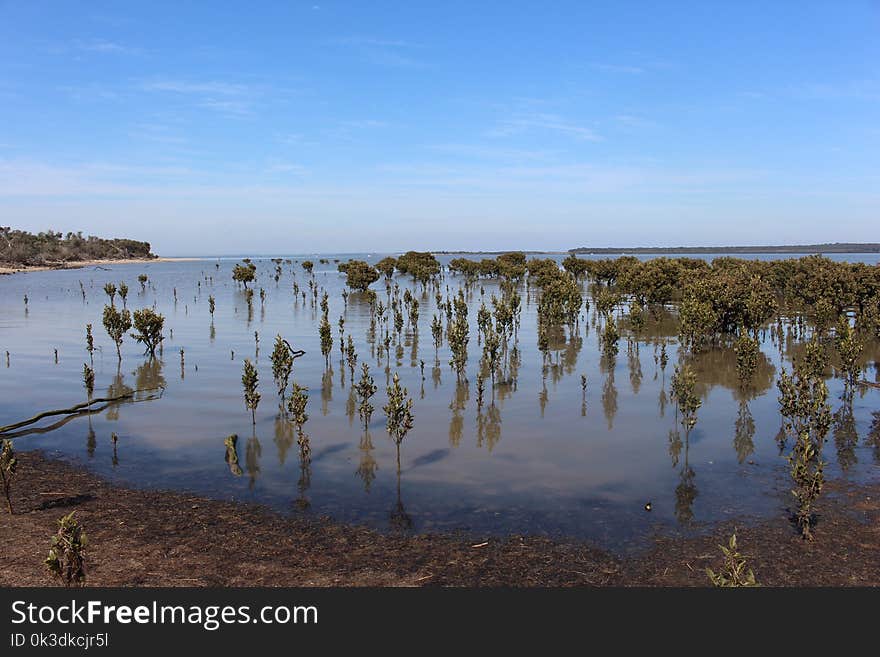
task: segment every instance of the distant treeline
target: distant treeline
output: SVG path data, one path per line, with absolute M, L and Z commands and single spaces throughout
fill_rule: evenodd
M 763 254 L 796 254 L 839 253 L 880 253 L 880 243 L 825 243 L 823 244 L 762 246 L 724 246 L 688 247 L 684 246 L 674 247 L 632 247 L 628 248 L 606 247 L 581 247 L 570 249 L 568 253 L 593 254 Z
M 150 243 L 122 238 L 105 239 L 94 236 L 84 236 L 81 232 L 64 234 L 50 230 L 36 234 L 0 226 L 0 263 L 21 266 L 49 266 L 87 260 L 136 259 L 148 259 L 157 257 L 150 253 Z

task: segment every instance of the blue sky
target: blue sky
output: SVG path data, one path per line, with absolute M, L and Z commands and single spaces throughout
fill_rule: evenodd
M 147 239 L 163 255 L 424 249 L 567 249 L 575 246 L 794 243 L 880 239 L 880 2 L 350 2 L 0 2 L 0 224 L 36 230 L 48 228 Z

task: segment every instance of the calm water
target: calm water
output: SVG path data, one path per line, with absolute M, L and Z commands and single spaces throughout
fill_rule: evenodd
M 588 538 L 618 550 L 636 546 L 652 531 L 691 530 L 729 517 L 781 515 L 788 502 L 787 466 L 775 440 L 780 427 L 775 379 L 797 345 L 782 351 L 766 337 L 754 392 L 739 393 L 732 349 L 713 351 L 696 360 L 703 400 L 696 426 L 686 443 L 669 396 L 669 380 L 678 355 L 672 319 L 650 323 L 644 339 L 628 348 L 625 336 L 613 370 L 602 367 L 596 329 L 588 315 L 579 324 L 579 339 L 561 348 L 544 378 L 536 342 L 536 297 L 522 290 L 523 308 L 519 342 L 522 357 L 516 387 L 496 390 L 494 406 L 477 413 L 475 385 L 480 349 L 476 339 L 476 313 L 481 300 L 479 283 L 470 299 L 469 388 L 457 384 L 444 343 L 436 370 L 430 324 L 436 310 L 433 291 L 421 296 L 418 334 L 406 331 L 402 352 L 392 347 L 391 366 L 414 398 L 415 426 L 402 445 L 402 471 L 398 488 L 394 445 L 384 431 L 385 371 L 366 343 L 370 308 L 353 294 L 346 310 L 341 294 L 345 282 L 332 259 L 322 266 L 315 255 L 315 281 L 329 292 L 334 341 L 331 375 L 325 376 L 317 328 L 321 310 L 292 296 L 293 279 L 308 292 L 306 273 L 285 263 L 280 283 L 273 281 L 274 263 L 259 259 L 257 288 L 266 289 L 264 305 L 255 294 L 253 318 L 249 320 L 243 293 L 230 280 L 235 259 L 209 259 L 0 276 L 0 425 L 84 400 L 85 323 L 92 323 L 99 352 L 95 353 L 96 397 L 122 385 L 138 388 L 165 385 L 162 399 L 126 403 L 90 416 L 80 416 L 49 432 L 17 438 L 17 449 L 40 448 L 83 463 L 104 476 L 136 486 L 183 489 L 217 497 L 257 501 L 294 513 L 306 499 L 312 512 L 387 529 L 408 518 L 415 530 L 461 530 L 475 534 L 540 533 Z M 829 381 L 836 422 L 825 449 L 829 476 L 861 481 L 878 478 L 880 453 L 869 437 L 873 411 L 880 409 L 880 390 L 857 392 L 851 410 L 842 402 L 840 381 Z M 163 358 L 151 366 L 134 340 L 125 338 L 121 369 L 101 322 L 105 281 L 128 283 L 130 310 L 154 304 L 167 317 Z M 310 389 L 308 432 L 314 454 L 309 476 L 303 479 L 293 430 L 279 419 L 269 357 L 276 332 L 308 353 L 295 364 L 293 379 Z M 343 312 L 361 361 L 368 361 L 379 389 L 368 440 L 350 403 L 350 375 L 340 362 L 337 319 Z M 243 402 L 240 379 L 244 357 L 255 357 L 254 330 L 260 334 L 259 367 L 262 397 L 254 430 Z M 224 436 L 237 432 L 242 476 L 233 475 L 225 461 Z M 864 351 L 865 378 L 877 380 L 880 349 L 872 343 Z M 661 339 L 669 340 L 669 364 L 664 373 L 654 359 Z M 443 285 L 455 292 L 461 280 L 447 275 Z M 877 263 L 878 255 L 835 257 Z M 217 298 L 212 330 L 207 295 Z M 586 405 L 582 405 L 581 373 L 588 377 Z M 148 289 L 141 293 L 137 275 L 149 275 Z M 496 283 L 483 282 L 487 305 Z M 110 432 L 120 435 L 115 459 Z M 385 294 L 381 281 L 373 285 L 382 300 Z M 418 361 L 426 361 L 423 381 Z M 396 277 L 403 289 L 410 279 Z M 375 262 L 382 256 L 357 256 Z

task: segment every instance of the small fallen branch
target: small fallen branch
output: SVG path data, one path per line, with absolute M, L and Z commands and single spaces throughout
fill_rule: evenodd
M 44 418 L 59 415 L 71 415 L 81 413 L 85 411 L 95 404 L 110 404 L 133 398 L 135 394 L 142 392 L 151 392 L 157 390 L 165 390 L 161 388 L 150 388 L 134 390 L 112 397 L 96 398 L 75 405 L 68 408 L 45 411 L 25 420 L 4 426 L 0 426 L 0 436 L 7 433 L 15 430 L 35 423 Z
M 861 380 L 857 382 L 859 386 L 860 385 L 875 388 L 880 388 L 880 383 L 868 382 L 870 381 L 865 380 Z

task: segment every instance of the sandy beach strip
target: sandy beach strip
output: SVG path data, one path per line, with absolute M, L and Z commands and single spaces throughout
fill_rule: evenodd
M 150 259 L 137 259 L 92 260 L 74 261 L 49 265 L 33 266 L 12 266 L 0 264 L 0 275 L 7 274 L 70 269 L 78 269 L 90 267 L 136 264 L 149 264 L 158 262 L 197 261 L 203 259 L 194 257 L 159 257 Z

